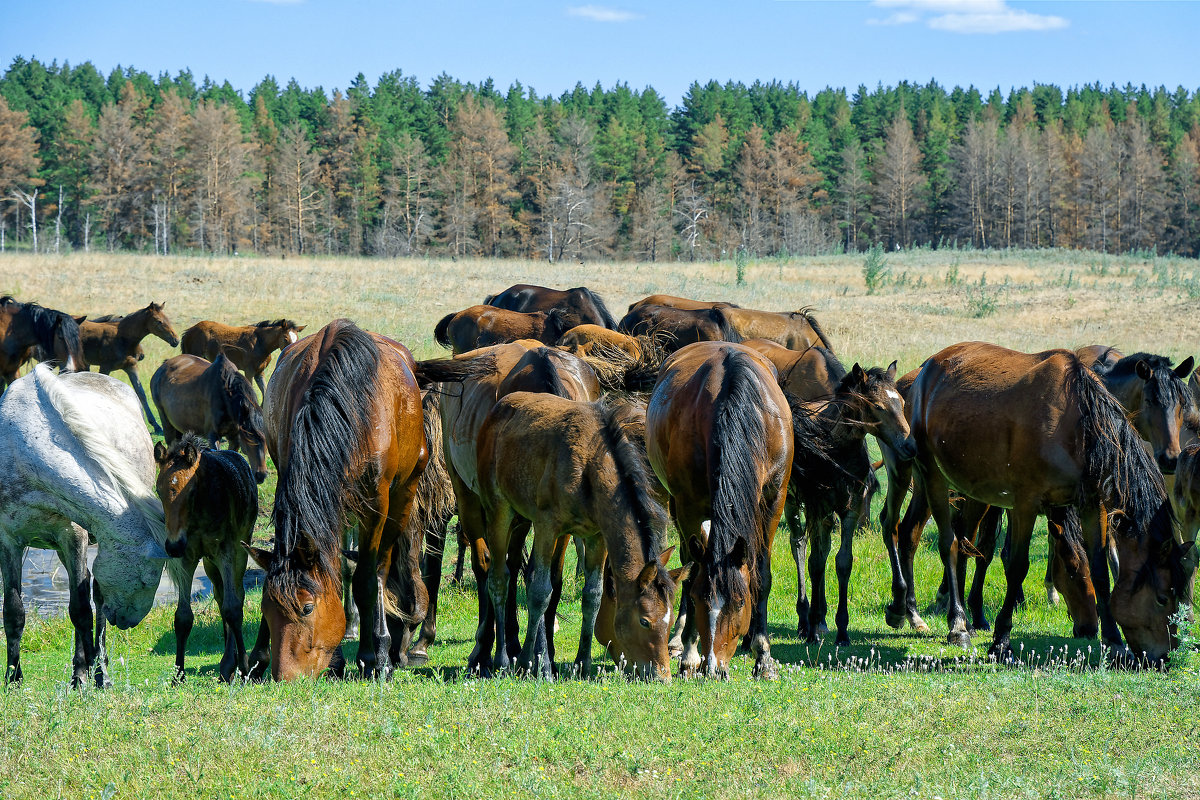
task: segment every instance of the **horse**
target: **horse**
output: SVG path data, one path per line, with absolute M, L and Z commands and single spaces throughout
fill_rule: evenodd
M 832 397 L 840 381 L 845 375 L 845 368 L 831 351 L 821 346 L 814 346 L 801 350 L 792 350 L 772 340 L 758 338 L 745 340 L 743 344 L 755 350 L 771 361 L 778 373 L 781 388 L 796 397 L 806 401 Z
M 212 363 L 193 355 L 181 355 L 165 360 L 151 377 L 151 393 L 165 429 L 164 437 L 168 445 L 174 443 L 185 433 L 191 432 L 206 437 L 211 447 L 215 447 L 219 438 L 227 438 L 233 450 L 242 450 L 253 467 L 255 480 L 260 484 L 266 480 L 267 472 L 263 412 L 257 401 L 251 384 L 234 366 L 224 353 L 220 353 Z
M 525 312 L 511 311 L 487 305 L 476 305 L 459 312 L 448 314 L 440 320 L 435 328 L 435 340 L 441 345 L 459 354 L 482 347 L 525 339 L 534 339 L 551 346 L 572 326 L 568 320 L 568 312 L 558 308 L 542 311 Z
M 201 321 L 187 329 L 183 334 L 181 348 L 183 353 L 202 357 L 213 362 L 222 351 L 250 379 L 256 383 L 260 395 L 265 397 L 263 375 L 270 363 L 273 352 L 296 342 L 299 334 L 307 327 L 288 319 L 283 318 L 272 321 L 267 319 L 250 326 L 231 326 L 208 320 Z
M 582 630 L 573 670 L 582 677 L 590 674 L 593 634 L 607 578 L 612 606 L 609 645 L 616 661 L 623 657 L 637 675 L 670 680 L 670 664 L 667 645 L 677 585 L 691 567 L 668 571 L 665 567 L 672 551 L 665 549 L 667 513 L 655 496 L 657 485 L 633 430 L 645 430 L 644 410 L 632 403 L 619 401 L 575 401 L 544 393 L 514 392 L 497 401 L 480 427 L 477 452 L 480 496 L 487 521 L 487 544 L 492 552 L 507 552 L 519 544 L 512 535 L 517 517 L 532 523 L 531 573 L 527 590 L 528 620 L 525 643 L 516 662 L 521 670 L 546 679 L 553 675 L 549 641 L 553 638 L 552 618 L 548 618 L 556 556 L 573 534 L 584 542 L 584 583 L 582 599 Z M 504 562 L 495 559 L 489 568 L 487 588 L 497 619 L 505 619 L 509 580 Z M 494 670 L 509 668 L 504 626 L 499 626 Z
M 817 344 L 833 352 L 834 348 L 809 308 L 788 312 L 771 312 L 740 308 L 725 308 L 723 312 L 730 326 L 734 328 L 742 339 L 759 338 L 770 339 L 792 350 L 802 350 Z
M 698 310 L 688 310 L 658 306 L 643 306 L 629 312 L 620 322 L 617 327 L 620 332 L 633 336 L 648 336 L 661 341 L 665 350 L 670 354 L 695 342 L 714 341 L 741 342 L 743 338 L 730 323 L 723 308 L 714 308 Z
M 1184 591 L 1180 598 L 1180 604 L 1189 608 L 1193 608 L 1194 583 L 1198 559 L 1197 534 L 1200 529 L 1200 444 L 1192 443 L 1184 449 L 1178 460 L 1174 484 L 1171 488 L 1173 502 L 1179 521 L 1184 550 L 1183 568 L 1184 572 Z
M 221 614 L 225 638 L 225 652 L 219 664 L 220 681 L 229 683 L 235 675 L 249 676 L 249 663 L 243 635 L 244 574 L 258 508 L 257 492 L 247 461 L 234 451 L 210 449 L 203 440 L 189 433 L 168 446 L 157 442 L 153 454 L 159 469 L 156 490 L 163 506 L 167 528 L 171 535 L 187 541 L 183 556 L 171 562 L 168 570 L 175 584 L 178 600 L 174 620 L 176 643 L 176 680 L 183 681 L 187 641 L 195 619 L 191 607 L 191 584 L 197 565 L 202 558 Z
M 87 361 L 83 351 L 79 325 L 86 317 L 73 317 L 63 312 L 46 308 L 32 302 L 22 303 L 5 294 L 0 300 L 0 374 L 6 387 L 13 383 L 21 366 L 32 357 L 34 349 L 39 347 L 68 373 L 87 369 Z
M 518 312 L 546 311 L 556 308 L 562 310 L 568 323 L 567 328 L 583 324 L 596 324 L 615 330 L 616 322 L 600 296 L 586 287 L 578 287 L 565 290 L 558 290 L 530 284 L 516 284 L 497 294 L 484 298 L 484 304 Z
M 251 547 L 250 556 L 266 570 L 260 631 L 250 658 L 252 677 L 269 667 L 275 681 L 342 669 L 340 646 L 346 626 L 342 597 L 340 554 L 343 531 L 353 523 L 359 530 L 359 546 L 353 580 L 354 597 L 362 623 L 356 661 L 365 679 L 389 674 L 393 638 L 405 639 L 425 615 L 427 602 L 419 568 L 419 548 L 397 553 L 393 548 L 404 539 L 419 479 L 429 452 L 422 425 L 420 388 L 436 381 L 462 380 L 478 369 L 492 369 L 489 360 L 464 365 L 450 362 L 415 362 L 406 347 L 378 334 L 366 332 L 347 319 L 339 319 L 285 349 L 266 389 L 266 445 L 280 471 L 272 516 L 276 533 L 273 552 Z M 385 589 L 391 559 L 401 558 L 414 592 L 406 618 L 387 617 Z
M 1122 629 L 1136 657 L 1156 664 L 1175 646 L 1169 620 L 1182 593 L 1181 547 L 1173 538 L 1173 515 L 1159 471 L 1143 447 L 1119 403 L 1073 352 L 1059 349 L 1029 355 L 986 343 L 968 342 L 946 348 L 923 363 L 910 391 L 911 423 L 920 487 L 939 530 L 939 548 L 950 584 L 948 610 L 949 644 L 970 646 L 958 579 L 962 548 L 950 522 L 949 493 L 951 487 L 980 506 L 993 505 L 1012 509 L 1006 574 L 1008 589 L 997 619 L 990 653 L 1000 661 L 1011 657 L 1010 635 L 1017 591 L 1028 570 L 1030 536 L 1037 514 L 1046 513 L 1052 536 L 1079 539 L 1087 534 L 1087 552 L 1104 639 L 1119 647 Z M 1122 565 L 1110 594 L 1105 551 L 1099 518 L 1106 508 L 1115 511 L 1108 526 Z
M 108 685 L 105 633 L 108 621 L 123 630 L 138 624 L 150 610 L 167 559 L 183 553 L 187 542 L 166 530 L 162 506 L 155 494 L 152 446 L 136 396 L 128 386 L 110 377 L 84 372 L 55 376 L 47 366 L 39 365 L 28 375 L 12 383 L 0 399 L 0 460 L 4 476 L 0 483 L 0 568 L 4 584 L 4 624 L 7 641 L 7 681 L 21 681 L 20 648 L 25 619 L 21 581 L 25 547 L 55 549 L 67 571 L 69 589 L 68 611 L 75 633 L 71 684 L 82 685 L 95 665 L 97 685 Z M 86 561 L 89 537 L 99 546 L 90 572 Z
M 80 331 L 84 355 L 89 365 L 98 367 L 100 373 L 106 375 L 118 369 L 125 372 L 143 408 L 147 420 L 158 435 L 164 433 L 151 410 L 137 371 L 137 364 L 146 357 L 140 343 L 147 335 L 155 335 L 173 348 L 179 345 L 180 340 L 163 310 L 165 303 L 151 303 L 145 307 L 125 316 L 107 315 L 94 318 L 80 323 Z
M 775 532 L 782 514 L 793 458 L 792 413 L 770 362 L 749 348 L 734 343 L 704 342 L 681 349 L 667 360 L 648 404 L 646 437 L 650 464 L 671 497 L 670 507 L 680 534 L 681 560 L 697 562 L 686 594 L 681 672 L 687 675 L 702 666 L 697 637 L 704 651 L 703 664 L 706 676 L 724 676 L 739 641 L 747 634 L 756 657 L 755 675 L 770 676 L 775 672 L 767 634 L 767 602 L 771 585 L 770 554 Z M 707 536 L 701 529 L 708 522 Z
M 739 308 L 738 304 L 722 301 L 700 301 L 663 294 L 654 294 L 633 303 L 626 309 L 630 312 L 645 306 L 656 306 L 676 308 L 686 310 L 702 310 L 714 308 Z
M 521 564 L 521 551 L 493 554 L 487 545 L 487 522 L 480 495 L 480 481 L 478 473 L 478 434 L 487 414 L 501 397 L 516 391 L 542 391 L 570 399 L 591 401 L 600 398 L 601 387 L 593 371 L 578 358 L 532 341 L 518 341 L 457 356 L 455 360 L 468 364 L 485 355 L 494 359 L 495 371 L 462 381 L 461 392 L 444 392 L 440 404 L 445 457 L 458 508 L 460 535 L 470 546 L 472 568 L 479 591 L 479 618 L 474 647 L 468 659 L 468 670 L 483 675 L 491 674 L 491 650 L 496 638 L 496 625 L 505 625 L 507 644 L 515 643 L 517 635 L 515 579 Z M 505 561 L 512 579 L 505 608 L 514 610 L 507 618 L 496 621 L 486 589 L 488 573 L 493 556 Z M 557 595 L 561 593 L 561 569 L 560 565 L 553 579 L 555 584 L 548 615 L 557 605 Z M 510 658 L 516 656 L 515 648 L 507 653 Z

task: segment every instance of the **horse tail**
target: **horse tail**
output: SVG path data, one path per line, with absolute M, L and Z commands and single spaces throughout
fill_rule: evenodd
M 153 472 L 142 474 L 136 465 L 112 444 L 111 438 L 106 432 L 112 430 L 112 419 L 95 419 L 89 405 L 76 399 L 46 365 L 36 365 L 32 373 L 34 383 L 44 403 L 57 413 L 65 426 L 79 442 L 90 459 L 97 465 L 107 481 L 124 497 L 126 501 L 141 517 L 155 541 L 164 547 L 167 539 L 164 510 L 153 483 Z M 136 420 L 144 436 L 145 431 L 138 408 Z M 131 408 L 136 407 L 136 399 L 130 397 Z M 123 386 L 124 391 L 132 394 L 132 390 Z
M 627 401 L 602 399 L 597 404 L 601 419 L 600 431 L 614 464 L 618 492 L 623 498 L 636 524 L 642 547 L 642 554 L 647 562 L 657 557 L 663 548 L 667 512 L 655 497 L 654 488 L 656 481 L 647 458 L 645 444 L 645 408 Z
M 834 349 L 830 341 L 818 322 L 815 316 L 810 313 L 809 309 L 803 309 L 798 313 L 801 313 L 807 323 L 818 337 L 820 345 L 832 354 Z
M 601 296 L 590 289 L 586 287 L 579 287 L 576 291 L 582 293 L 593 305 L 598 315 L 599 320 L 598 324 L 602 324 L 606 328 L 612 330 L 617 330 L 617 322 L 607 307 Z
M 434 331 L 434 338 L 438 344 L 447 349 L 452 348 L 452 343 L 449 337 L 448 326 L 459 312 L 453 312 L 443 317 L 436 325 Z
M 560 352 L 550 347 L 541 347 L 529 352 L 527 356 L 531 361 L 532 371 L 532 379 L 539 385 L 544 387 L 542 391 L 560 397 L 569 398 L 570 394 L 562 380 L 562 376 L 557 367 L 555 360 Z
M 747 598 L 757 590 L 757 564 L 761 549 L 757 517 L 762 513 L 763 497 L 756 457 L 767 452 L 766 405 L 761 383 L 750 356 L 738 351 L 729 351 L 724 358 L 724 378 L 714 405 L 714 415 L 708 451 L 709 479 L 712 514 L 705 556 L 714 591 L 723 596 Z M 748 586 L 738 570 L 727 566 L 739 549 L 747 566 L 752 582 Z
M 75 370 L 87 370 L 87 364 L 83 357 L 81 330 L 75 318 L 64 312 L 44 307 L 31 302 L 25 304 L 25 310 L 29 315 L 30 323 L 38 345 L 53 358 L 56 337 L 62 340 L 69 358 L 76 361 Z
M 423 426 L 429 449 L 429 457 L 425 469 L 419 479 L 408 527 L 410 533 L 419 531 L 424 534 L 447 522 L 455 512 L 456 502 L 445 460 L 441 417 L 439 412 L 440 396 L 437 392 L 428 392 L 422 400 Z
M 289 560 L 298 547 L 306 546 L 314 567 L 335 585 L 340 584 L 340 542 L 353 510 L 367 505 L 359 478 L 366 465 L 366 445 L 372 425 L 371 412 L 379 380 L 381 353 L 370 335 L 346 319 L 333 330 L 330 347 L 324 351 L 291 422 L 289 450 L 286 463 L 279 472 L 272 519 L 276 534 L 273 568 L 279 572 L 289 571 Z
M 1071 353 L 1066 378 L 1068 396 L 1074 397 L 1080 414 L 1079 427 L 1083 442 L 1084 457 L 1083 472 L 1077 504 L 1091 506 L 1102 503 L 1112 510 L 1119 510 L 1132 521 L 1137 539 L 1149 533 L 1153 542 L 1171 538 L 1174 521 L 1161 473 L 1153 459 L 1146 451 L 1139 436 L 1129 423 L 1123 408 L 1092 371 Z
M 493 353 L 483 353 L 467 357 L 459 357 L 416 361 L 412 371 L 420 388 L 425 389 L 437 383 L 459 383 L 469 380 L 482 378 L 493 374 L 497 371 L 496 358 Z
M 738 343 L 742 342 L 743 338 L 737 330 L 730 319 L 721 308 L 715 307 L 707 311 L 708 316 L 718 327 L 723 341 Z

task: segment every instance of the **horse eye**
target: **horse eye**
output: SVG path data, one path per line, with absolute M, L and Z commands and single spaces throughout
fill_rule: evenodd
M 315 607 L 314 603 L 306 603 L 301 610 L 301 615 L 305 617 L 311 615 Z
M 651 629 L 651 622 L 645 618 L 641 618 L 639 621 L 641 626 L 646 629 Z
M 1168 599 L 1160 595 L 1156 595 L 1155 602 L 1160 607 L 1166 607 L 1168 603 Z

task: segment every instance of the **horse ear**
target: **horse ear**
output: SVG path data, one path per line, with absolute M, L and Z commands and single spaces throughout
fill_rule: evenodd
M 637 579 L 637 583 L 639 591 L 643 590 L 652 583 L 657 575 L 660 564 L 655 560 L 650 560 L 643 568 L 639 574 Z
M 242 545 L 247 551 L 251 559 L 261 568 L 265 570 L 269 569 L 273 556 L 271 552 L 264 549 L 252 546 L 243 542 Z
M 893 360 L 887 369 L 886 374 L 889 381 L 894 382 L 896 377 L 897 369 L 897 361 Z
M 87 320 L 87 315 L 82 315 L 80 316 L 73 316 L 73 318 L 78 324 L 82 323 Z
M 154 458 L 156 462 L 161 465 L 165 463 L 168 450 L 163 442 L 156 442 L 154 448 Z
M 659 553 L 658 562 L 665 567 L 669 562 L 670 558 L 676 549 L 676 545 L 672 545 Z
M 1181 563 L 1185 571 L 1189 571 L 1196 570 L 1200 560 L 1200 548 L 1197 547 L 1195 541 L 1189 540 L 1184 542 L 1181 548 L 1182 552 Z
M 300 325 L 295 327 L 295 330 L 298 332 L 302 331 L 308 326 L 306 325 Z
M 1143 360 L 1138 360 L 1135 364 L 1135 374 L 1144 381 L 1150 380 L 1153 374 L 1153 371 L 1149 365 Z
M 865 383 L 866 377 L 866 373 L 858 362 L 855 362 L 853 366 L 850 374 L 853 382 L 857 384 Z
M 693 567 L 693 563 L 689 562 L 688 564 L 670 571 L 669 573 L 672 579 L 677 585 L 682 581 L 687 579 L 691 574 Z
M 1175 375 L 1181 379 L 1185 379 L 1192 373 L 1194 366 L 1194 358 L 1190 355 L 1180 364 L 1174 369 Z
M 186 461 L 189 466 L 195 466 L 200 459 L 200 453 L 199 449 L 194 442 L 189 442 L 186 446 L 183 453 Z

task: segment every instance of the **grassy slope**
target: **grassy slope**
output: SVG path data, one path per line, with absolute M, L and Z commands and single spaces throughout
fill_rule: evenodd
M 1030 666 L 1016 670 L 961 664 L 944 647 L 945 620 L 930 611 L 931 637 L 892 632 L 881 618 L 889 578 L 875 526 L 856 539 L 849 650 L 807 646 L 794 639 L 795 574 L 784 533 L 776 542 L 771 618 L 775 655 L 791 665 L 775 684 L 751 681 L 743 660 L 728 683 L 629 684 L 616 677 L 545 685 L 510 679 L 482 682 L 460 678 L 474 627 L 473 586 L 444 589 L 439 639 L 430 668 L 377 685 L 302 682 L 288 686 L 219 687 L 213 679 L 221 648 L 219 615 L 211 600 L 199 604 L 186 685 L 169 686 L 174 648 L 169 609 L 157 609 L 138 629 L 110 634 L 115 689 L 75 694 L 66 687 L 71 631 L 65 620 L 30 621 L 24 640 L 25 685 L 0 693 L 0 796 L 306 796 L 320 793 L 489 797 L 516 792 L 549 796 L 730 796 L 748 793 L 805 796 L 1200 796 L 1200 686 L 1193 671 L 1151 676 L 1080 667 L 1100 657 L 1072 638 L 1064 610 L 1047 607 L 1040 586 L 1045 545 L 1041 536 L 1014 632 Z M 340 313 L 411 342 L 419 355 L 435 355 L 429 333 L 437 317 L 517 280 L 594 285 L 617 307 L 655 290 L 778 307 L 815 303 L 840 353 L 875 364 L 899 357 L 904 370 L 938 347 L 963 338 L 985 338 L 1029 349 L 1100 341 L 1182 357 L 1193 344 L 1176 320 L 1193 293 L 1177 263 L 1066 254 L 991 255 L 919 253 L 891 257 L 893 272 L 926 282 L 864 297 L 857 258 L 847 257 L 751 266 L 748 287 L 730 287 L 733 265 L 602 266 L 594 268 L 487 262 L 248 261 L 99 256 L 60 259 L 0 258 L 0 289 L 78 312 L 121 312 L 164 297 L 179 331 L 201 317 L 248 321 L 285 314 L 314 324 Z M 977 319 L 971 293 L 944 280 L 956 265 L 962 282 L 1004 284 L 997 314 Z M 573 656 L 578 630 L 578 585 L 569 582 L 558 645 L 560 662 Z M 929 603 L 937 583 L 936 553 L 924 548 L 919 557 L 919 601 Z M 1000 605 L 1002 581 L 998 566 L 987 593 L 990 615 Z M 247 602 L 247 633 L 257 630 L 257 595 Z M 148 366 L 167 354 L 165 344 L 148 342 Z M 989 639 L 975 638 L 979 656 Z

